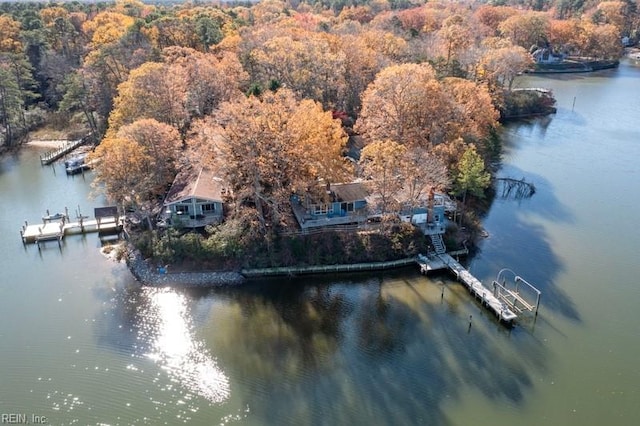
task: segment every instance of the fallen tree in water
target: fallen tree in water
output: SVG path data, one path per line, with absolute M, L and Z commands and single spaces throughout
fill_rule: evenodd
M 499 198 L 504 199 L 510 199 L 519 200 L 532 197 L 536 191 L 535 185 L 528 182 L 523 178 L 519 180 L 511 178 L 496 178 L 496 193 Z

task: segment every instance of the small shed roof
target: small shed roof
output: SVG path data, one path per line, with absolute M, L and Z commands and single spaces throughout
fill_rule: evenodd
M 365 184 L 361 182 L 353 182 L 355 183 L 331 184 L 330 188 L 334 193 L 338 201 L 345 202 L 351 202 L 355 201 L 364 200 L 369 196 L 369 192 Z
M 100 207 L 94 208 L 94 217 L 97 219 L 106 218 L 117 217 L 118 213 L 117 206 L 109 206 L 107 207 Z
M 222 201 L 223 180 L 216 173 L 209 169 L 204 168 L 197 170 L 190 169 L 181 172 L 177 175 L 167 196 L 164 203 L 166 205 L 192 198 L 196 198 L 214 201 Z

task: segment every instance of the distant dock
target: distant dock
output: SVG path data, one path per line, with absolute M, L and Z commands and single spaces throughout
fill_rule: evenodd
M 519 317 L 516 312 L 521 313 L 527 310 L 537 313 L 540 297 L 540 293 L 537 289 L 515 274 L 515 287 L 511 289 L 507 288 L 506 280 L 499 281 L 504 270 L 500 271 L 498 280 L 493 282 L 493 290 L 486 287 L 457 261 L 447 253 L 441 253 L 428 256 L 419 255 L 417 261 L 422 273 L 426 274 L 432 271 L 447 269 L 453 273 L 460 282 L 464 284 L 472 295 L 488 309 L 495 314 L 500 321 L 510 326 Z M 524 295 L 518 285 L 525 282 L 529 294 Z M 535 302 L 528 297 L 530 294 L 535 298 Z
M 42 217 L 42 224 L 29 224 L 26 220 L 20 231 L 21 238 L 24 244 L 34 243 L 40 248 L 41 244 L 47 241 L 57 241 L 60 247 L 65 236 L 72 234 L 82 234 L 96 232 L 102 235 L 112 235 L 119 234 L 123 229 L 123 219 L 118 213 L 116 207 L 102 207 L 94 209 L 95 218 L 91 219 L 87 216 L 82 216 L 78 210 L 75 221 L 69 219 L 68 211 L 65 207 L 65 213 L 58 213 L 51 216 L 47 211 L 47 215 Z
M 59 148 L 45 153 L 44 155 L 40 156 L 41 165 L 48 165 L 59 159 L 87 142 L 88 138 L 87 137 L 73 141 L 68 141 L 63 145 Z

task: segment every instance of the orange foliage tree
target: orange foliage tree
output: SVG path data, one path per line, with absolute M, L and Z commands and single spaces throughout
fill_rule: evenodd
M 269 225 L 279 226 L 290 211 L 289 198 L 293 192 L 304 193 L 317 190 L 318 179 L 340 179 L 349 172 L 343 155 L 347 139 L 338 121 L 333 119 L 330 112 L 325 112 L 319 104 L 309 100 L 297 101 L 292 91 L 283 89 L 274 92 L 268 92 L 260 97 L 240 97 L 222 104 L 213 117 L 197 125 L 198 133 L 208 133 L 207 137 L 201 138 L 200 151 L 209 144 L 213 154 L 212 163 L 223 173 L 233 189 L 236 203 L 235 215 L 239 215 L 248 208 L 255 213 L 260 231 L 264 233 Z
M 106 193 L 108 197 L 114 200 L 119 204 L 126 203 L 138 207 L 163 195 L 175 176 L 177 160 L 181 151 L 181 140 L 177 131 L 169 125 L 150 119 L 143 119 L 121 127 L 115 135 L 105 137 L 90 158 L 98 160 L 94 169 L 96 174 L 95 185 Z
M 363 134 L 370 140 L 391 140 L 412 146 L 420 146 L 429 148 L 445 141 L 454 109 L 450 98 L 436 79 L 434 70 L 427 64 L 403 64 L 388 67 L 382 70 L 364 92 L 362 110 L 357 122 L 355 130 Z

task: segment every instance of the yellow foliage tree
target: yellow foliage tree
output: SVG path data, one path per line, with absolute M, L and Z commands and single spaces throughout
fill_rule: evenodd
M 140 191 L 141 178 L 148 170 L 147 166 L 151 160 L 145 152 L 141 145 L 134 141 L 113 136 L 104 138 L 91 156 L 92 159 L 99 159 L 99 163 L 95 168 L 95 175 L 94 186 L 104 192 L 111 199 L 121 205 L 126 203 L 138 206 L 148 199 Z
M 104 190 L 106 195 L 120 203 L 125 203 L 140 206 L 164 194 L 176 173 L 178 160 L 182 146 L 180 136 L 176 130 L 169 125 L 150 119 L 143 119 L 121 127 L 115 135 L 104 138 L 91 157 L 98 160 L 95 170 L 96 176 L 96 184 Z
M 125 34 L 127 30 L 135 21 L 134 17 L 115 12 L 105 11 L 99 13 L 91 20 L 84 23 L 82 28 L 86 35 L 91 39 L 94 49 L 106 44 L 114 43 L 120 39 Z
M 0 52 L 9 53 L 18 53 L 22 52 L 23 48 L 22 42 L 20 40 L 20 23 L 16 21 L 9 16 L 5 15 L 0 15 Z
M 114 100 L 114 107 L 110 115 L 108 135 L 113 135 L 119 128 L 140 118 L 152 118 L 158 121 L 171 125 L 177 129 L 183 129 L 188 119 L 186 92 L 187 88 L 186 75 L 178 68 L 172 68 L 165 64 L 149 62 L 131 71 L 127 80 L 118 86 L 118 95 Z

